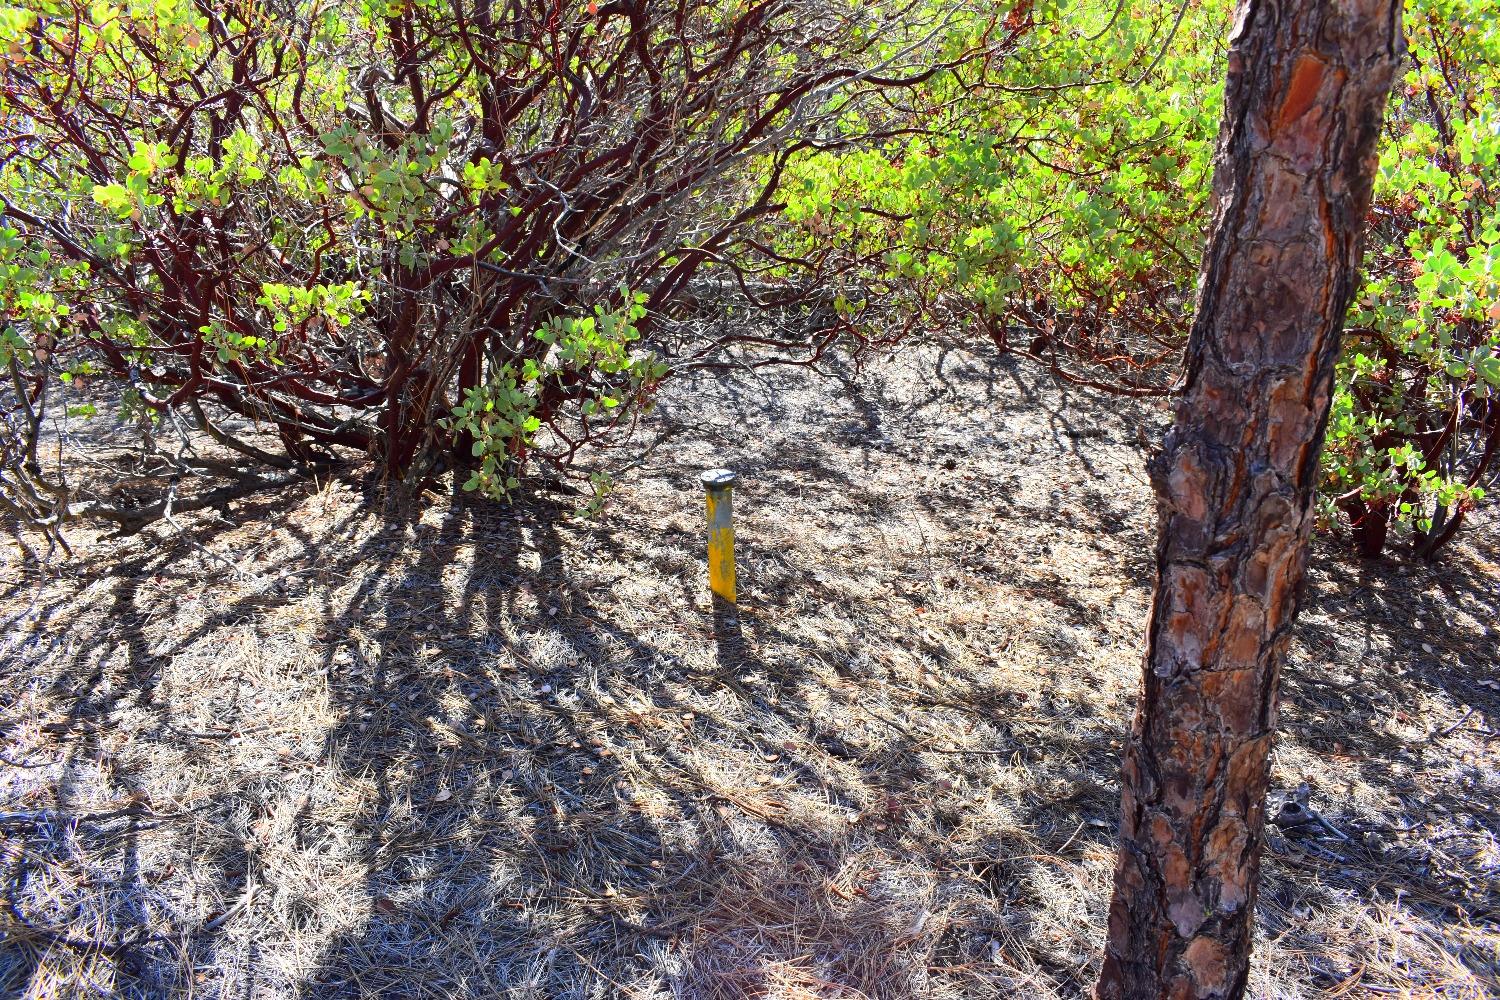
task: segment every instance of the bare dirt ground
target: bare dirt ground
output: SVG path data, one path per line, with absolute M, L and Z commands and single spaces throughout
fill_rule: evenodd
M 1083 997 L 1095 972 L 1111 865 L 1117 750 L 1128 723 L 1149 596 L 1153 508 L 1142 468 L 1165 412 L 1071 390 L 983 351 L 929 347 L 869 367 L 678 383 L 648 425 L 649 450 L 596 522 L 570 517 L 573 503 L 536 499 L 514 508 L 432 496 L 419 513 L 352 474 L 179 519 L 123 540 L 74 536 L 82 555 L 49 570 L 4 565 L 0 659 L 0 994 L 28 997 L 558 997 L 808 998 Z M 1437 568 L 1358 564 L 1321 542 L 1288 671 L 1274 783 L 1288 795 L 1306 783 L 1306 806 L 1282 811 L 1267 860 L 1254 997 L 1495 997 L 1500 976 L 1500 751 L 1497 747 L 1500 538 L 1481 524 Z M 740 615 L 716 618 L 705 594 L 697 471 L 722 463 L 739 469 Z

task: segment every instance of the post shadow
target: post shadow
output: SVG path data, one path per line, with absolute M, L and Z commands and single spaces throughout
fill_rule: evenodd
M 737 604 L 715 593 L 712 597 L 713 630 L 716 646 L 716 662 L 720 675 L 733 678 L 738 671 L 746 665 L 749 657 Z

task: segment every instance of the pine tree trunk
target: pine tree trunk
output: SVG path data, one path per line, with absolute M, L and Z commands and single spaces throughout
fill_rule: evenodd
M 1123 767 L 1120 845 L 1104 967 L 1096 995 L 1102 1000 L 1140 1000 L 1241 997 L 1245 992 L 1264 827 L 1269 752 L 1275 725 L 1279 663 L 1301 590 L 1317 475 L 1344 315 L 1352 296 L 1385 104 L 1403 49 L 1400 0 L 1241 1 L 1231 45 L 1225 111 L 1216 160 L 1215 211 L 1173 427 L 1151 469 L 1160 512 L 1156 586 L 1140 700 Z

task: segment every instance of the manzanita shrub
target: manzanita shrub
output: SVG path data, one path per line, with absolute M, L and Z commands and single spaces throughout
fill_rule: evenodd
M 1412 64 L 1393 102 L 1366 251 L 1367 285 L 1353 310 L 1325 456 L 1324 513 L 1343 512 L 1361 553 L 1377 556 L 1393 535 L 1408 536 L 1414 555 L 1429 557 L 1451 538 L 1500 473 L 1500 162 L 1500 4 L 1492 0 L 1409 0 L 1406 14 Z
M 91 513 L 134 526 L 164 504 L 120 508 L 43 446 L 50 420 L 108 413 L 139 425 L 149 468 L 178 476 L 227 468 L 153 446 L 154 427 L 193 428 L 261 465 L 296 468 L 347 452 L 369 456 L 392 478 L 422 479 L 451 468 L 464 488 L 506 497 L 537 462 L 568 470 L 585 448 L 619 444 L 665 378 L 739 342 L 786 361 L 939 324 L 962 325 L 1071 379 L 1129 394 L 1167 393 L 1186 335 L 1203 235 L 1231 0 L 1020 0 L 1004 5 L 918 0 L 846 5 L 822 0 L 578 0 L 285 0 L 208 5 L 188 0 L 38 0 L 0 10 L 0 309 L 0 508 L 51 535 L 66 520 Z M 1352 314 L 1324 459 L 1323 514 L 1369 556 L 1397 541 L 1426 557 L 1450 540 L 1500 472 L 1500 218 L 1500 0 L 1409 0 L 1410 72 L 1391 110 L 1367 247 L 1368 282 Z M 724 293 L 799 324 L 708 323 Z M 595 504 L 609 480 L 594 470 L 588 484 Z
M 828 238 L 884 253 L 885 270 L 909 309 L 931 321 L 981 329 L 1005 349 L 1045 358 L 1063 375 L 1116 390 L 1164 393 L 1181 350 L 1203 238 L 1214 130 L 1218 127 L 1228 0 L 1162 5 L 1096 0 L 1025 0 L 997 13 L 995 26 L 978 15 L 955 26 L 950 44 L 962 48 L 968 32 L 1004 32 L 1010 46 L 1007 58 L 932 80 L 924 107 L 942 108 L 941 127 L 875 147 L 797 160 L 788 214 L 802 226 L 803 246 Z
M 768 274 L 781 307 L 830 282 L 823 254 L 774 255 L 757 228 L 784 206 L 778 195 L 788 162 L 813 145 L 830 150 L 885 137 L 877 114 L 865 132 L 840 130 L 872 95 L 896 93 L 994 50 L 984 33 L 939 55 L 931 42 L 954 12 L 919 0 L 857 5 L 808 0 L 281 0 L 211 4 L 184 0 L 36 0 L 0 10 L 3 228 L 0 232 L 0 365 L 5 371 L 0 500 L 9 515 L 45 530 L 87 513 L 136 524 L 140 511 L 114 509 L 68 469 L 39 458 L 39 443 L 64 381 L 110 386 L 133 417 L 191 427 L 265 465 L 305 465 L 341 452 L 370 455 L 391 478 L 419 479 L 453 467 L 467 488 L 504 497 L 537 459 L 566 469 L 585 445 L 603 443 L 638 416 L 694 334 L 695 283 L 708 271 L 739 287 Z M 186 458 L 176 472 L 203 471 Z
M 1223 47 L 1233 9 L 1228 0 L 1198 0 L 1167 6 L 1110 0 L 1025 0 L 994 16 L 1011 41 L 1007 60 L 975 66 L 962 87 L 953 75 L 932 80 L 928 105 L 944 109 L 940 133 L 795 161 L 790 209 L 802 247 L 828 237 L 883 253 L 884 275 L 927 320 L 983 330 L 1004 349 L 1044 360 L 1059 376 L 1127 394 L 1165 394 L 1173 381 L 1189 321 L 1206 220 L 1212 151 L 1220 114 Z M 1326 525 L 1344 524 L 1360 553 L 1374 557 L 1400 538 L 1416 556 L 1429 557 L 1451 538 L 1500 472 L 1500 215 L 1500 4 L 1493 0 L 1409 0 L 1407 14 L 1411 61 L 1404 88 L 1392 101 L 1367 244 L 1367 285 L 1351 313 L 1325 452 L 1321 507 Z M 963 31 L 992 30 L 978 14 L 956 26 L 952 44 L 962 45 Z

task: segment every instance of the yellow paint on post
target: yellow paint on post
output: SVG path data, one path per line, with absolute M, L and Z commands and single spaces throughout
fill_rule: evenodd
M 704 473 L 700 478 L 706 492 L 708 570 L 710 589 L 715 596 L 729 603 L 737 602 L 734 545 L 733 505 L 733 488 L 737 481 L 737 475 L 728 469 L 717 469 Z

